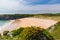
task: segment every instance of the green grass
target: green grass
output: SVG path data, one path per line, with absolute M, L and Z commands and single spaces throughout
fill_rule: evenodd
M 38 27 L 27 27 L 25 28 L 21 28 L 15 31 L 16 30 L 12 31 L 14 36 L 12 38 L 8 35 L 5 35 L 1 37 L 0 35 L 0 40 L 44 40 L 45 37 L 45 40 L 54 40 L 53 36 L 51 36 L 49 32 L 46 30 L 42 29 Z
M 51 34 L 56 40 L 60 40 L 60 22 L 55 25 L 55 29 L 51 32 Z

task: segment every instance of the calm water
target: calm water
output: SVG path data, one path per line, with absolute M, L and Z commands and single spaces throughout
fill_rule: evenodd
M 0 26 L 3 26 L 4 24 L 9 22 L 9 20 L 0 20 Z

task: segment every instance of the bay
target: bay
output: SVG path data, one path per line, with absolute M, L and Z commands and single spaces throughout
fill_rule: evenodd
M 0 20 L 0 27 L 4 25 L 6 23 L 10 22 L 10 20 Z

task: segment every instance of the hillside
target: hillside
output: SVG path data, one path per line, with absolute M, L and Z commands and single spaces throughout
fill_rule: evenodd
M 34 17 L 46 19 L 51 19 L 59 21 L 60 19 L 60 13 L 52 14 L 53 13 L 49 14 L 1 14 L 0 16 L 0 20 L 8 20 L 17 19 L 29 17 Z

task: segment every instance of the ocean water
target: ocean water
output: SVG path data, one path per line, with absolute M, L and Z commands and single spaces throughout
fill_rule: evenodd
M 0 20 L 0 27 L 4 25 L 6 23 L 10 22 L 10 20 Z

